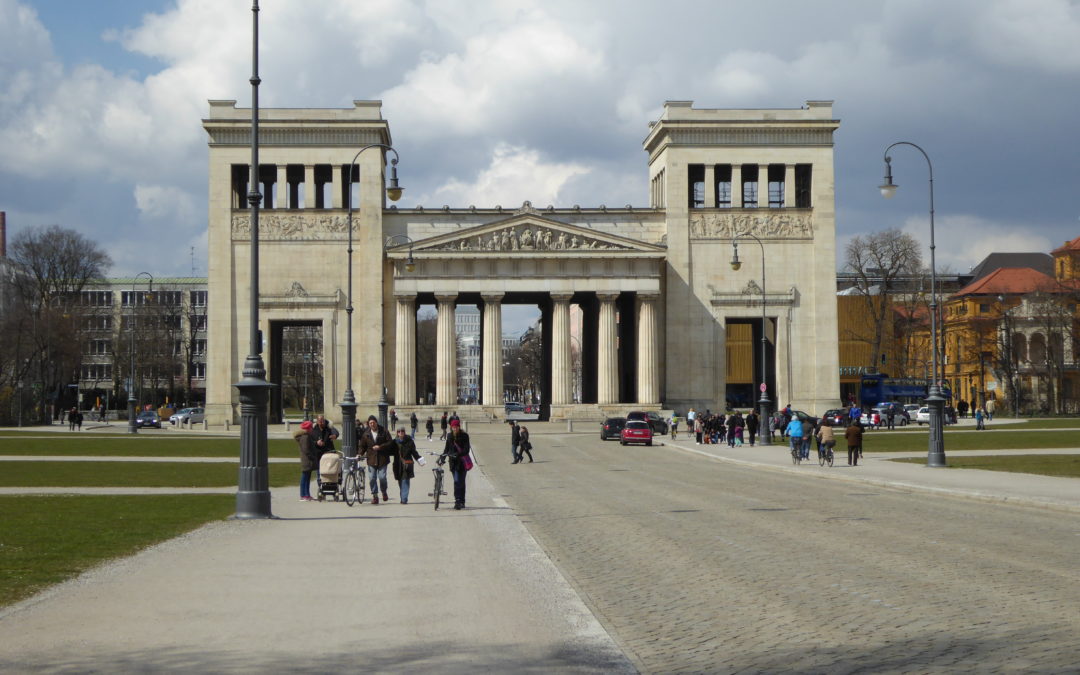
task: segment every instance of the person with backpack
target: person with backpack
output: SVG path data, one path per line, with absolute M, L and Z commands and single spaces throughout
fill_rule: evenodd
M 450 433 L 445 444 L 443 453 L 449 456 L 449 467 L 454 482 L 455 510 L 463 510 L 466 506 L 466 481 L 467 473 L 472 467 L 472 461 L 470 456 L 471 446 L 469 435 L 462 428 L 459 420 L 455 419 L 450 422 Z
M 523 461 L 523 455 L 527 454 L 529 458 L 529 462 L 532 463 L 533 459 L 531 452 L 532 447 L 528 429 L 523 425 L 519 425 L 520 429 L 519 461 Z

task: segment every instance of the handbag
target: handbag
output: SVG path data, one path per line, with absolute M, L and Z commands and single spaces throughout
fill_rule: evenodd
M 470 455 L 467 454 L 463 456 L 462 455 L 461 460 L 462 466 L 465 471 L 469 471 L 475 466 Z

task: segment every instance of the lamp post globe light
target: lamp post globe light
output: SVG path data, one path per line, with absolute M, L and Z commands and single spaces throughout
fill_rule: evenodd
M 761 249 L 762 259 L 762 280 L 761 284 L 762 306 L 761 363 L 761 380 L 759 388 L 761 394 L 758 403 L 759 408 L 758 435 L 759 443 L 764 446 L 771 446 L 771 434 L 769 430 L 769 418 L 771 411 L 771 402 L 767 393 L 767 307 L 765 287 L 765 251 L 762 241 L 756 236 L 749 232 L 737 233 L 732 239 L 733 255 L 730 265 L 733 270 L 737 271 L 741 268 L 742 264 L 738 257 L 738 238 L 747 237 L 756 241 Z
M 944 406 L 945 401 L 940 388 L 942 378 L 939 374 L 938 363 L 938 351 L 937 280 L 936 276 L 933 171 L 932 163 L 927 153 L 918 145 L 904 140 L 890 145 L 884 151 L 885 173 L 884 183 L 879 186 L 882 196 L 888 199 L 894 196 L 898 187 L 893 181 L 889 151 L 894 147 L 903 145 L 913 147 L 921 153 L 927 162 L 929 174 L 930 260 L 931 282 L 931 301 L 929 306 L 931 323 L 931 349 L 932 355 L 931 380 L 926 401 L 930 411 L 927 467 L 946 467 L 946 461 L 943 438 Z
M 357 160 L 364 151 L 374 148 L 380 148 L 394 154 L 391 163 L 391 175 L 386 190 L 387 197 L 392 201 L 400 200 L 403 190 L 398 183 L 397 168 L 399 157 L 397 151 L 388 144 L 371 144 L 363 147 L 357 151 L 349 165 L 349 182 L 347 214 L 347 263 L 348 275 L 347 279 L 346 364 L 346 386 L 340 406 L 342 411 L 342 452 L 345 457 L 355 457 L 357 448 L 356 439 L 356 414 L 357 404 L 352 385 L 352 351 L 353 347 L 352 330 L 353 300 L 353 209 L 351 184 Z M 380 368 L 382 383 L 379 404 L 379 424 L 386 428 L 386 415 L 387 407 L 384 368 L 381 361 Z M 383 359 L 385 339 L 380 342 L 380 359 Z M 412 265 L 411 249 L 408 265 Z
M 147 272 L 140 272 L 133 278 L 131 294 L 129 298 L 130 305 L 129 322 L 130 346 L 130 364 L 128 390 L 128 433 L 136 434 L 138 430 L 136 420 L 135 373 L 135 330 L 136 286 L 140 278 L 145 276 L 148 280 L 148 294 L 152 292 L 153 276 Z

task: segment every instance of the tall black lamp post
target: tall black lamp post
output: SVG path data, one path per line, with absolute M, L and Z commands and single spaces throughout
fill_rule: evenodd
M 758 402 L 759 410 L 759 441 L 762 446 L 771 446 L 771 433 L 769 433 L 769 420 L 771 404 L 767 391 L 767 307 L 765 285 L 765 252 L 763 244 L 758 237 L 749 232 L 735 234 L 732 240 L 733 250 L 733 257 L 730 263 L 732 270 L 737 271 L 741 268 L 742 264 L 738 257 L 738 238 L 743 237 L 749 237 L 756 241 L 761 249 L 762 259 L 762 280 L 761 284 L 762 304 L 761 364 L 760 398 Z
M 372 148 L 381 148 L 392 153 L 391 174 L 386 190 L 387 197 L 392 201 L 400 200 L 403 190 L 398 183 L 397 168 L 399 157 L 397 151 L 391 146 L 384 144 L 370 144 L 357 151 L 349 165 L 347 220 L 348 241 L 347 254 L 347 264 L 348 274 L 347 285 L 346 388 L 340 406 L 342 410 L 342 451 L 345 457 L 353 457 L 356 453 L 356 412 L 357 404 L 352 386 L 352 358 L 353 268 L 352 184 L 354 167 L 360 154 Z M 380 419 L 379 423 L 385 428 L 387 407 L 385 389 L 385 375 L 379 400 Z M 380 364 L 380 373 L 385 369 Z M 383 350 L 379 350 L 382 359 Z M 383 293 L 380 287 L 380 298 Z M 380 344 L 384 346 L 384 338 Z
M 930 306 L 932 354 L 931 381 L 926 400 L 930 411 L 927 467 L 946 467 L 946 461 L 943 438 L 944 406 L 945 401 L 941 393 L 940 384 L 942 380 L 938 367 L 937 284 L 935 255 L 934 197 L 932 164 L 928 155 L 921 147 L 911 142 L 901 141 L 892 144 L 885 149 L 884 158 L 886 172 L 884 182 L 879 188 L 886 200 L 894 196 L 898 187 L 893 181 L 889 151 L 894 147 L 901 145 L 913 147 L 921 153 L 927 161 L 929 172 L 930 255 L 931 279 L 931 299 Z
M 148 280 L 148 294 L 152 292 L 153 276 L 147 272 L 139 272 L 132 281 L 132 290 L 129 298 L 130 306 L 129 326 L 130 342 L 130 362 L 128 396 L 128 433 L 136 434 L 138 430 L 136 422 L 135 371 L 135 312 L 137 304 L 136 286 L 140 278 L 145 276 Z
M 251 161 L 247 199 L 250 207 L 250 249 L 249 352 L 244 363 L 241 380 L 235 385 L 238 390 L 241 410 L 240 448 L 241 452 L 235 519 L 261 519 L 272 518 L 268 471 L 267 426 L 267 403 L 270 384 L 265 380 L 266 372 L 262 356 L 262 338 L 259 326 L 259 207 L 261 199 L 259 188 L 259 114 L 258 87 L 261 81 L 258 74 L 258 0 L 253 1 L 252 61 L 253 69 L 250 81 L 252 88 Z

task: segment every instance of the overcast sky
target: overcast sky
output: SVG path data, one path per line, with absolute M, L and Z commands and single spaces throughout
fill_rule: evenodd
M 901 192 L 888 203 L 879 196 L 885 146 L 903 139 L 923 146 L 934 163 L 939 269 L 964 272 L 992 251 L 1047 251 L 1080 234 L 1077 143 L 1080 94 L 1080 6 L 1066 0 L 820 0 L 804 2 L 529 0 L 263 0 L 261 15 L 260 101 L 264 107 L 351 107 L 352 99 L 381 99 L 400 157 L 405 206 L 533 205 L 647 205 L 646 155 L 640 145 L 665 100 L 694 100 L 697 107 L 800 107 L 807 99 L 831 99 L 841 126 L 836 135 L 836 190 L 840 243 L 857 234 L 900 226 L 928 244 L 927 166 L 915 149 L 897 148 L 892 165 Z M 156 275 L 188 275 L 206 273 L 207 147 L 201 124 L 210 99 L 233 99 L 250 106 L 251 0 L 102 0 L 91 2 L 0 0 L 0 209 L 8 212 L 9 236 L 23 227 L 56 223 L 91 235 L 114 257 L 114 276 L 148 269 Z

